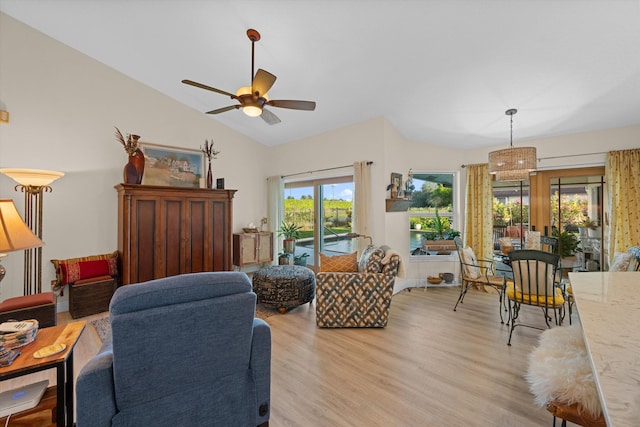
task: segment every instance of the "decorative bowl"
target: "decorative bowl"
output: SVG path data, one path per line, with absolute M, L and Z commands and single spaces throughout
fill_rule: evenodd
M 429 276 L 427 278 L 428 283 L 431 284 L 439 284 L 441 283 L 443 279 L 439 277 Z
M 244 233 L 257 233 L 258 231 L 258 229 L 256 228 L 250 228 L 244 227 L 243 230 Z
M 444 283 L 450 284 L 453 282 L 454 278 L 454 274 L 452 273 L 447 272 L 445 273 L 440 273 L 439 276 L 441 278 L 446 282 Z

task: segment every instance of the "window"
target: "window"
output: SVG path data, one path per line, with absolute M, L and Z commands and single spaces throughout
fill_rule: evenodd
M 452 173 L 413 172 L 413 180 L 414 190 L 411 196 L 413 203 L 409 209 L 410 247 L 410 253 L 412 258 L 441 255 L 449 255 L 448 251 L 430 251 L 426 242 L 437 240 L 451 240 L 459 234 L 456 223 L 457 214 L 455 209 L 456 191 L 456 175 Z

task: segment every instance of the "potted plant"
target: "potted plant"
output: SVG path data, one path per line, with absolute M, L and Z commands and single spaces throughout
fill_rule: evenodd
M 410 169 L 407 176 L 407 179 L 404 185 L 405 187 L 404 192 L 405 198 L 410 199 L 411 199 L 412 194 L 415 189 L 415 185 L 413 183 L 413 176 L 412 169 Z
M 283 242 L 283 248 L 286 253 L 295 253 L 295 242 L 297 238 L 299 238 L 301 226 L 299 226 L 293 223 L 287 223 L 283 220 L 282 224 L 278 230 L 278 237 L 284 237 Z
M 580 246 L 580 241 L 574 232 L 565 231 L 558 233 L 558 231 L 554 230 L 551 236 L 558 238 L 558 245 L 555 247 L 554 252 L 559 254 L 561 258 L 561 266 L 565 268 L 575 267 L 577 262 L 576 253 L 582 252 L 582 248 Z
M 456 250 L 455 243 L 453 240 L 455 236 L 460 236 L 460 231 L 453 229 L 443 229 L 439 220 L 436 225 L 437 231 L 430 231 L 423 233 L 423 238 L 422 245 L 426 252 L 432 255 L 436 254 L 436 253 L 440 255 L 449 254 Z
M 278 264 L 281 265 L 289 265 L 290 263 L 290 257 L 292 254 L 284 252 L 282 252 L 278 254 Z
M 294 256 L 294 265 L 305 266 L 307 265 L 307 258 L 309 255 L 308 253 L 304 253 L 298 256 Z

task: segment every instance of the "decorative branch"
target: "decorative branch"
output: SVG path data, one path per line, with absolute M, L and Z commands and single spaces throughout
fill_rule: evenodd
M 213 148 L 214 140 L 213 142 L 213 138 L 209 144 L 209 140 L 205 140 L 205 144 L 203 148 L 201 145 L 201 150 L 203 153 L 207 158 L 210 163 L 212 159 L 216 159 L 218 154 L 220 154 L 220 151 Z
M 118 128 L 114 126 L 115 130 L 115 134 L 117 141 L 119 141 L 129 156 L 133 156 L 139 147 L 139 143 L 138 141 L 140 137 L 139 135 L 131 134 L 127 134 L 126 139 Z

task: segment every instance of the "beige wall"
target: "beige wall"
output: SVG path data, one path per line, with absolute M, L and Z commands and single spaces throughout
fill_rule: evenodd
M 122 181 L 123 167 L 127 160 L 126 154 L 113 135 L 115 125 L 124 132 L 140 134 L 145 142 L 196 149 L 212 137 L 221 153 L 213 163 L 214 176 L 225 178 L 226 188 L 238 189 L 234 202 L 234 229 L 240 232 L 242 225 L 258 221 L 265 214 L 264 167 L 269 149 L 222 125 L 211 117 L 189 108 L 20 23 L 4 14 L 0 14 L 0 99 L 11 113 L 10 124 L 0 126 L 0 167 L 11 167 L 56 170 L 64 172 L 65 176 L 52 184 L 53 191 L 44 195 L 43 254 L 43 287 L 48 289 L 55 272 L 49 259 L 73 257 L 115 251 L 117 244 L 117 201 L 114 186 Z M 8 273 L 0 286 L 0 300 L 22 294 L 23 258 L 21 252 L 15 252 L 2 259 Z M 14 181 L 0 174 L 0 198 L 12 198 L 21 212 L 24 206 L 23 194 L 14 191 Z M 60 300 L 60 310 L 67 310 L 67 293 Z
M 474 150 L 458 150 L 433 144 L 409 141 L 384 118 L 374 119 L 288 144 L 268 148 L 232 130 L 198 111 L 193 110 L 0 13 L 0 99 L 11 113 L 11 124 L 0 126 L 0 167 L 22 167 L 63 171 L 67 175 L 53 184 L 53 192 L 45 195 L 44 250 L 44 286 L 55 276 L 49 260 L 113 251 L 116 247 L 116 194 L 113 186 L 122 181 L 122 169 L 126 160 L 125 152 L 113 138 L 113 126 L 142 135 L 142 141 L 198 149 L 205 139 L 213 138 L 222 153 L 213 163 L 214 175 L 226 179 L 226 187 L 238 189 L 234 205 L 234 231 L 251 222 L 257 223 L 266 213 L 266 176 L 284 175 L 351 164 L 358 160 L 373 160 L 373 194 L 371 205 L 374 243 L 388 245 L 400 251 L 405 261 L 406 280 L 399 280 L 395 290 L 414 284 L 428 275 L 455 268 L 451 263 L 408 263 L 408 214 L 403 212 L 385 213 L 384 201 L 391 171 L 406 174 L 410 167 L 417 171 L 458 172 L 461 189 L 465 183 L 463 164 L 485 162 L 489 151 L 507 146 L 485 147 Z M 640 126 L 522 142 L 516 139 L 515 144 L 537 145 L 539 157 L 600 153 L 610 150 L 640 147 Z M 0 287 L 0 300 L 22 293 L 22 253 L 12 253 L 2 260 L 8 272 Z M 545 160 L 539 163 L 541 168 L 570 167 L 604 163 L 604 154 Z M 14 191 L 14 182 L 0 174 L 0 198 L 13 198 L 20 211 L 23 206 L 23 195 Z M 67 294 L 60 301 L 60 311 L 67 310 Z M 462 216 L 464 196 L 460 191 L 458 201 Z
M 423 285 L 428 275 L 436 275 L 440 272 L 458 272 L 458 259 L 454 256 L 447 261 L 435 262 L 409 262 L 408 212 L 385 212 L 386 187 L 392 172 L 402 173 L 405 177 L 410 167 L 415 171 L 456 172 L 460 190 L 455 201 L 459 213 L 457 222 L 462 230 L 464 214 L 464 189 L 466 181 L 466 170 L 461 165 L 486 162 L 488 151 L 507 147 L 507 145 L 480 148 L 473 150 L 462 150 L 407 140 L 386 119 L 380 118 L 332 131 L 296 142 L 272 148 L 273 159 L 269 164 L 268 175 L 283 175 L 350 164 L 357 160 L 373 160 L 373 195 L 370 208 L 373 224 L 373 239 L 375 244 L 386 244 L 399 251 L 405 263 L 405 279 L 396 281 L 395 292 L 410 286 Z M 567 168 L 594 165 L 604 165 L 606 151 L 640 147 L 640 126 L 568 135 L 529 141 L 515 141 L 515 145 L 537 146 L 540 169 Z M 299 176 L 295 178 L 330 176 L 337 172 L 331 171 Z M 546 157 L 559 157 L 550 160 Z

